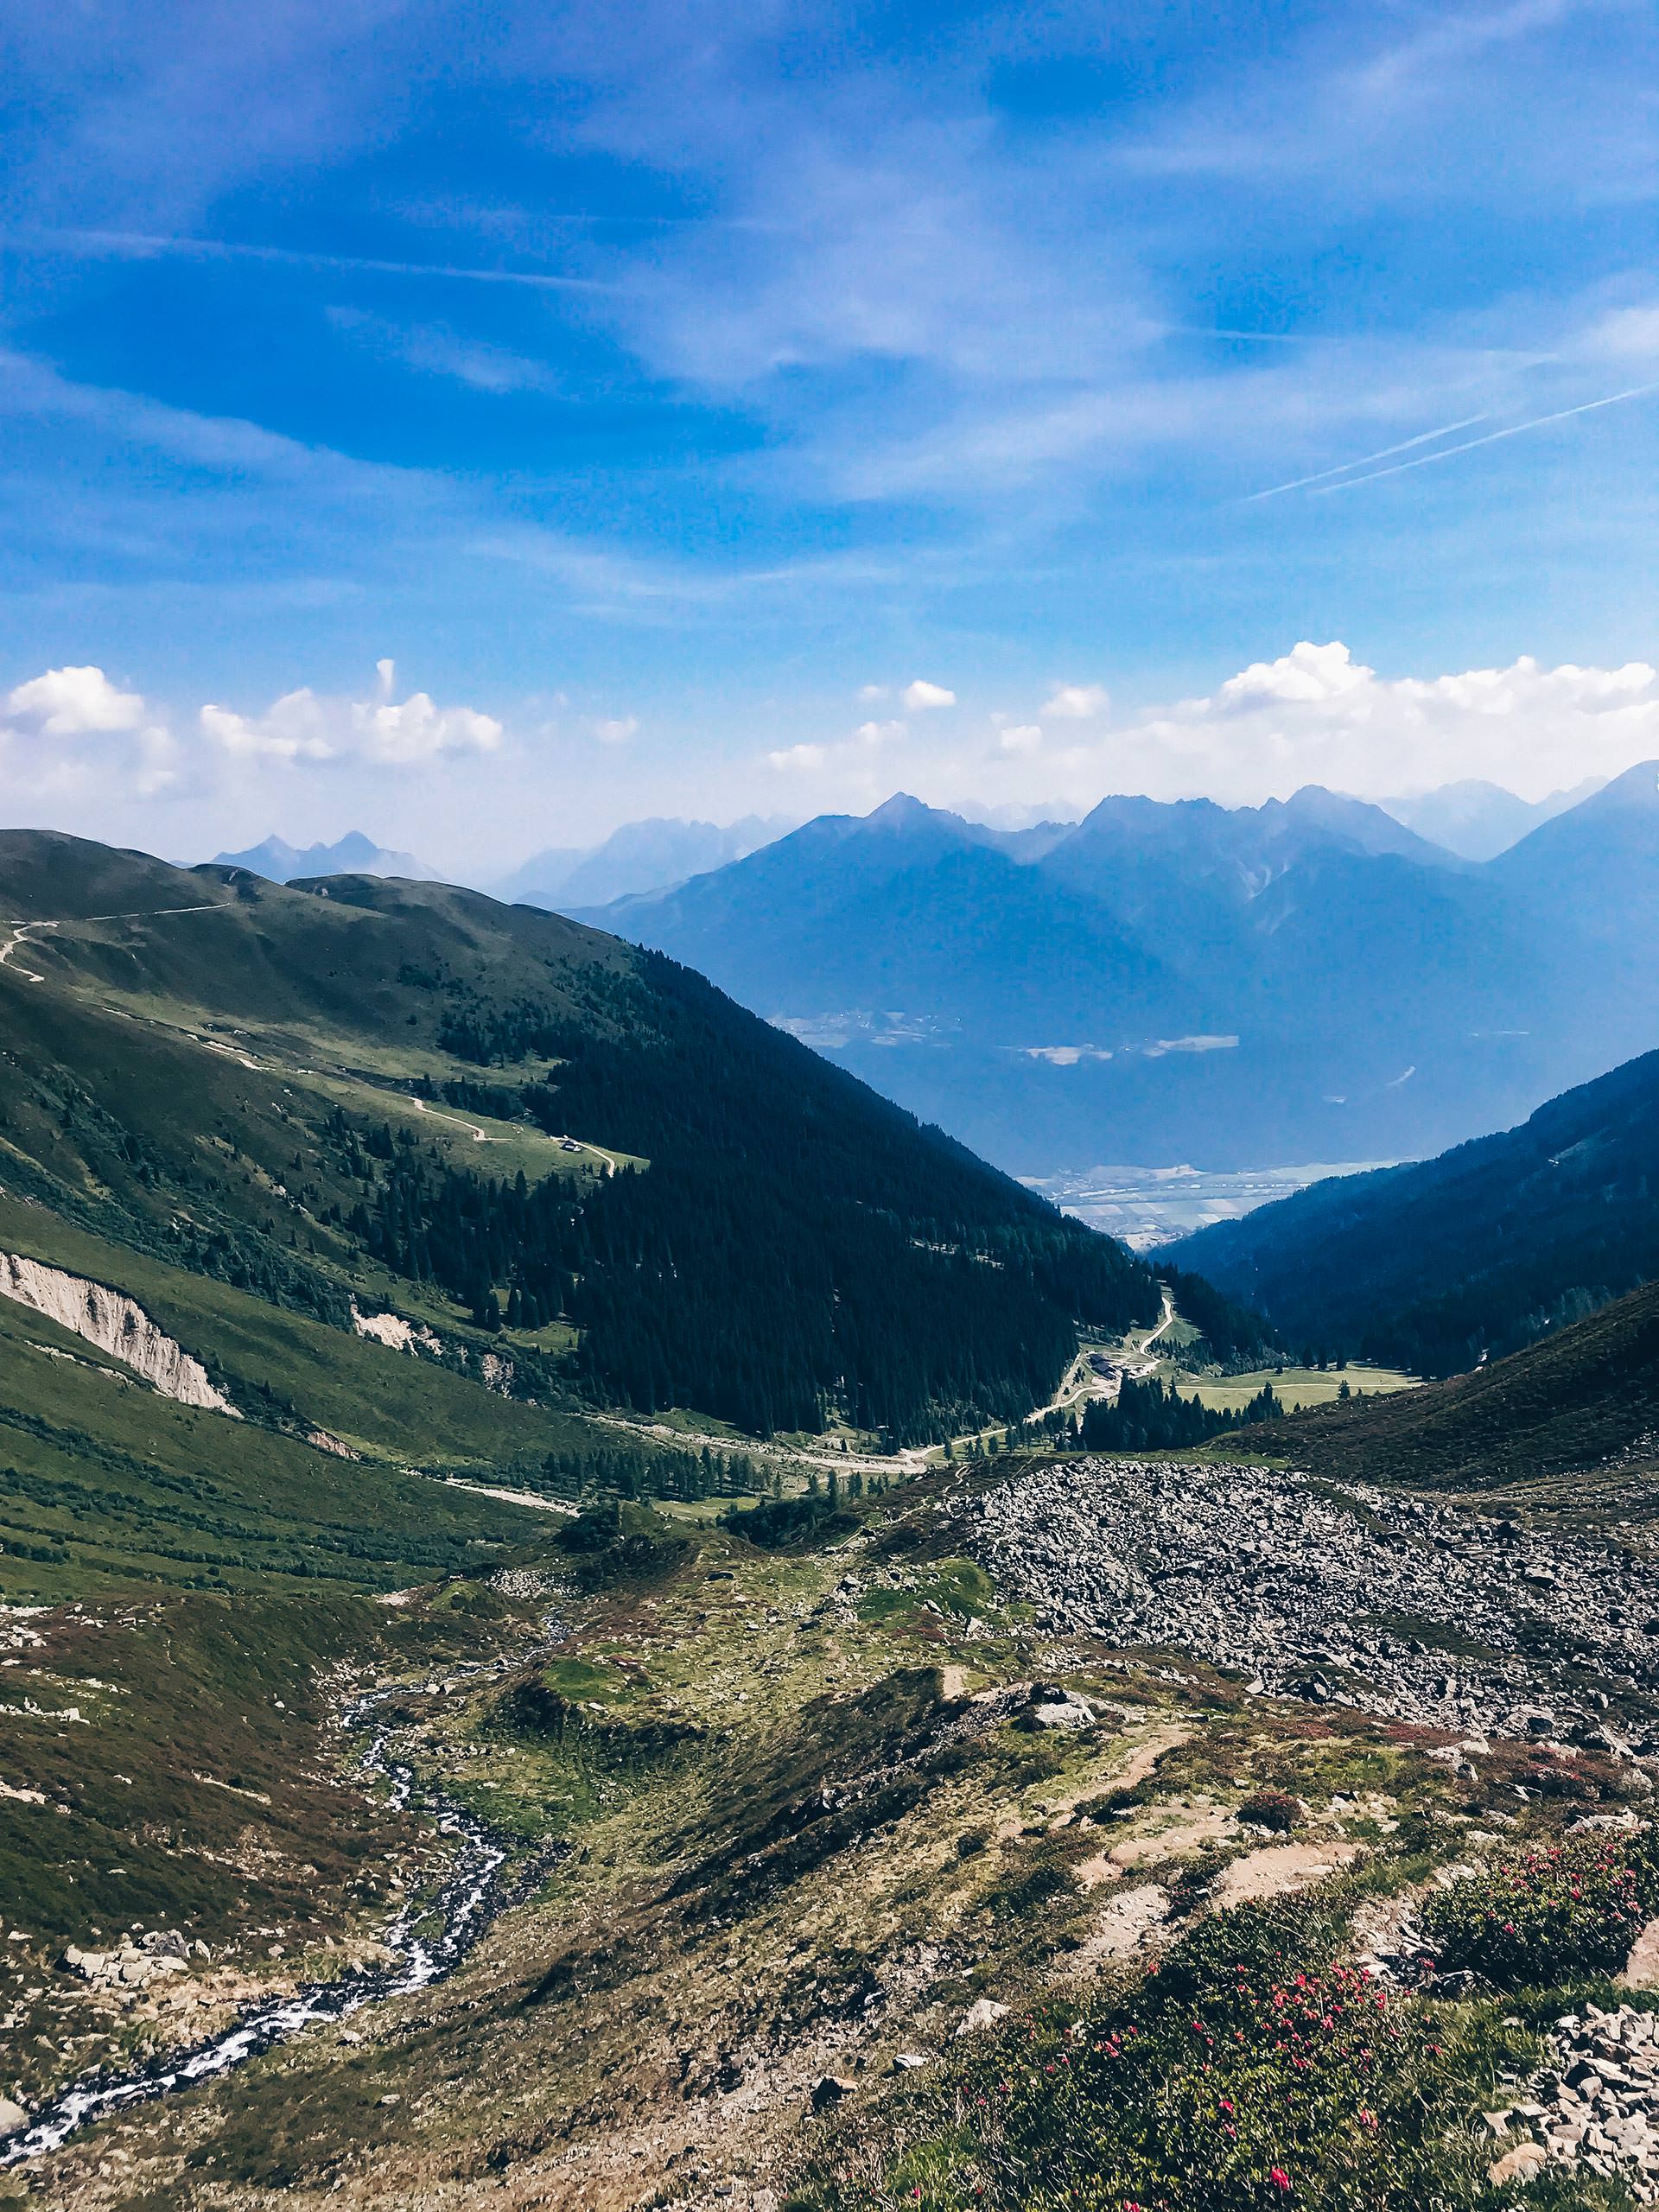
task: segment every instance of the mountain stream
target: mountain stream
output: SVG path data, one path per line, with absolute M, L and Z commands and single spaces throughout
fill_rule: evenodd
M 365 2007 L 419 1990 L 452 1973 L 505 1906 L 517 1900 L 520 1886 L 503 1882 L 509 1847 L 468 1809 L 439 1796 L 435 1815 L 438 1834 L 458 1839 L 454 1859 L 436 1895 L 410 1897 L 380 1938 L 391 1958 L 374 1965 L 353 1967 L 334 1980 L 305 1984 L 289 1996 L 253 2005 L 235 2024 L 191 2049 L 157 2056 L 128 2073 L 106 2079 L 94 2076 L 70 2086 L 37 2111 L 26 2127 L 0 2141 L 0 2170 L 55 2150 L 80 2128 L 107 2115 L 223 2075 L 310 2026 L 340 2023 Z M 377 1731 L 358 1769 L 365 1779 L 387 1781 L 393 1810 L 408 1807 L 416 1783 L 412 1770 L 391 1754 L 385 1732 Z M 363 1728 L 385 1698 L 408 1695 L 406 1685 L 360 1695 L 348 1704 L 342 1717 L 347 1728 Z M 429 1788 L 422 1795 L 429 1808 L 435 1795 Z

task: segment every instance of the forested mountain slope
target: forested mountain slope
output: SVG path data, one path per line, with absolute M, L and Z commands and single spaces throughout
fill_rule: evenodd
M 1077 1319 L 1114 1327 L 1156 1316 L 1159 1294 L 1147 1268 L 744 1011 L 690 971 L 556 917 L 441 887 L 350 877 L 286 887 L 219 868 L 185 871 L 61 836 L 10 832 L 0 840 L 8 957 L 0 966 L 0 1043 L 20 1073 L 0 1125 L 0 1183 L 103 1238 L 346 1331 L 354 1299 L 432 1328 L 474 1377 L 547 1405 L 571 1389 L 645 1410 L 687 1405 L 758 1432 L 819 1427 L 833 1410 L 898 1440 L 1021 1414 L 1051 1394 L 1075 1347 Z
M 1462 1145 L 1436 1159 L 1357 1177 L 1329 1179 L 1236 1221 L 1216 1224 L 1168 1248 L 1168 1256 L 1266 1313 L 1288 1341 L 1443 1376 L 1517 1348 L 1659 1274 L 1659 1052 L 1554 1099 L 1517 1128 Z

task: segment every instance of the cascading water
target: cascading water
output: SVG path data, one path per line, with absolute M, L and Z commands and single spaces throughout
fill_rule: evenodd
M 70 2086 L 35 2114 L 27 2127 L 0 2141 L 0 2169 L 54 2151 L 80 2128 L 108 2114 L 219 2076 L 311 2025 L 341 2022 L 366 2006 L 425 1987 L 453 1971 L 513 1897 L 501 1878 L 510 1848 L 468 1809 L 439 1797 L 437 1831 L 458 1840 L 455 1858 L 436 1896 L 407 1901 L 381 1938 L 393 1958 L 378 1965 L 351 1968 L 335 1980 L 307 1984 L 286 1999 L 253 2005 L 233 2026 L 194 2048 L 156 2057 L 120 2077 L 88 2079 Z M 359 1767 L 365 1778 L 388 1781 L 392 1808 L 407 1807 L 416 1781 L 411 1770 L 391 1755 L 385 1733 L 377 1732 Z M 401 1686 L 365 1694 L 348 1703 L 342 1716 L 346 1727 L 362 1727 L 385 1698 L 410 1694 Z M 423 1935 L 421 1929 L 435 1920 L 439 1932 Z

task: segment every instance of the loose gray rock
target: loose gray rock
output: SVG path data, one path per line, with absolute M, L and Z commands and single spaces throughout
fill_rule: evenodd
M 1592 1668 L 1616 1700 L 1645 1708 L 1659 1688 L 1659 1656 L 1650 1633 L 1654 1566 L 1636 1547 L 1586 1535 L 1543 1537 L 1525 1528 L 1357 1485 L 1343 1489 L 1254 1466 L 1089 1459 L 1045 1466 L 953 1508 L 976 1555 L 1052 1630 L 1095 1636 L 1118 1646 L 1186 1652 L 1243 1675 L 1254 1693 L 1338 1704 L 1476 1737 L 1566 1738 L 1622 1756 L 1636 1735 L 1592 1706 L 1571 1678 Z M 1073 1702 L 1058 1683 L 1034 1684 L 1033 1714 Z M 1080 1726 L 1058 1712 L 1038 1726 Z

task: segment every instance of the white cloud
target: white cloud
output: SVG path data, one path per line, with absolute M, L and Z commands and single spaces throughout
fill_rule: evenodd
M 248 716 L 210 702 L 201 708 L 199 719 L 202 734 L 223 753 L 245 760 L 321 761 L 349 758 L 387 766 L 412 766 L 449 753 L 493 752 L 504 735 L 499 721 L 469 707 L 440 709 L 426 692 L 416 692 L 400 702 L 391 698 L 394 664 L 385 659 L 378 664 L 378 696 L 366 701 L 319 695 L 305 686 L 281 696 L 261 715 Z
M 119 690 L 98 666 L 56 668 L 16 686 L 6 697 L 6 720 L 34 729 L 41 735 L 57 738 L 136 730 L 144 722 L 147 708 L 141 694 Z
M 620 746 L 626 743 L 636 734 L 639 726 L 636 717 L 597 719 L 592 725 L 594 734 L 601 743 L 609 746 Z
M 381 358 L 396 360 L 420 372 L 454 378 L 475 390 L 495 395 L 556 390 L 556 380 L 545 363 L 457 332 L 445 324 L 400 324 L 359 309 L 337 306 L 325 309 L 327 321 Z
M 504 731 L 496 719 L 470 708 L 438 709 L 428 694 L 417 691 L 400 704 L 379 703 L 370 707 L 353 706 L 352 727 L 359 752 L 369 759 L 393 765 L 404 765 L 428 760 L 449 752 L 491 752 L 499 747 Z
M 902 741 L 907 734 L 907 726 L 903 721 L 893 720 L 881 722 L 868 721 L 859 726 L 855 733 L 856 739 L 866 746 L 874 747 Z
M 1109 696 L 1105 687 L 1097 684 L 1059 685 L 1040 710 L 1047 717 L 1067 720 L 1093 720 L 1104 716 L 1109 709 Z
M 140 693 L 119 690 L 95 664 L 55 668 L 17 684 L 6 695 L 0 715 L 0 747 L 15 787 L 35 797 L 80 795 L 94 789 L 149 798 L 163 791 L 176 779 L 179 749 L 172 735 Z
M 1617 665 L 1547 664 L 1528 655 L 1505 664 L 1422 675 L 1385 675 L 1359 658 L 1339 639 L 1307 641 L 1225 675 L 1203 695 L 1153 706 L 1111 723 L 995 721 L 988 741 L 970 755 L 944 743 L 925 747 L 918 732 L 905 769 L 906 786 L 935 804 L 968 804 L 989 819 L 1004 807 L 1028 808 L 1039 763 L 1047 813 L 1082 812 L 1109 793 L 1142 793 L 1161 801 L 1206 795 L 1226 805 L 1256 804 L 1310 784 L 1378 800 L 1467 779 L 1484 779 L 1531 799 L 1659 758 L 1659 667 L 1639 659 Z M 825 798 L 851 799 L 861 791 L 857 758 L 831 756 Z
M 288 760 L 331 758 L 335 749 L 330 740 L 322 702 L 306 687 L 278 698 L 263 716 L 249 717 L 210 702 L 200 708 L 199 720 L 201 733 L 210 742 L 234 758 Z
M 957 696 L 952 690 L 918 677 L 907 686 L 901 696 L 904 706 L 912 712 L 947 708 L 957 704 Z
M 871 683 L 861 687 L 856 696 L 861 703 L 873 703 L 885 699 L 891 696 L 891 686 Z
M 1200 790 L 1233 798 L 1257 798 L 1312 781 L 1362 795 L 1385 796 L 1468 778 L 1484 778 L 1534 798 L 1593 775 L 1611 775 L 1659 751 L 1659 671 L 1642 661 L 1608 669 L 1564 664 L 1551 669 L 1526 655 L 1510 664 L 1425 677 L 1383 677 L 1336 640 L 1320 645 L 1305 640 L 1277 660 L 1253 664 L 1205 696 L 1148 717 L 1119 742 L 1141 765 L 1139 788 Z
M 1255 662 L 1222 684 L 1215 704 L 1222 710 L 1246 709 L 1265 702 L 1310 704 L 1339 697 L 1372 681 L 1374 671 L 1352 662 L 1348 648 L 1338 641 L 1319 646 L 1303 640 L 1290 653 L 1270 663 Z
M 771 751 L 766 756 L 772 768 L 785 772 L 816 772 L 823 768 L 828 757 L 825 747 L 807 743 L 800 743 L 788 748 Z

